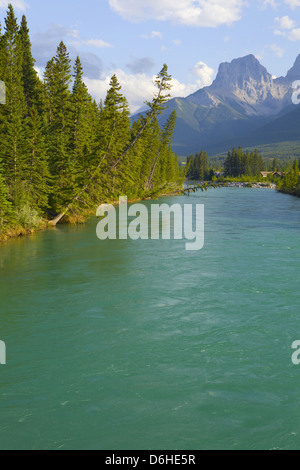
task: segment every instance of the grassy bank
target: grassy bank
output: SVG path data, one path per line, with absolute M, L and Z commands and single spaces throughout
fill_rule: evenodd
M 49 223 L 52 217 L 47 217 L 47 215 L 41 216 L 33 209 L 27 206 L 25 206 L 22 210 L 15 213 L 13 221 L 11 224 L 3 225 L 0 228 L 0 242 L 4 242 L 12 238 L 27 236 L 50 227 Z M 144 198 L 128 199 L 128 203 L 134 203 L 146 200 L 175 195 L 179 195 L 183 193 L 183 185 L 171 183 L 163 186 L 160 191 L 154 191 L 147 193 Z M 76 225 L 86 223 L 91 217 L 95 215 L 97 207 L 94 210 L 88 209 L 81 212 L 80 214 L 71 212 L 65 215 L 60 224 Z M 100 204 L 111 204 L 116 206 L 119 204 L 119 200 L 115 199 L 98 202 Z

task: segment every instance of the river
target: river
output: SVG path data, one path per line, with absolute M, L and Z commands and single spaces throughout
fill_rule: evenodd
M 148 450 L 243 449 L 300 449 L 300 367 L 292 363 L 292 343 L 300 338 L 299 310 L 300 302 L 300 200 L 271 190 L 224 188 L 175 198 L 165 198 L 159 202 L 205 205 L 205 247 L 200 251 L 185 252 L 183 240 L 100 241 L 96 236 L 96 219 L 77 227 L 61 226 L 28 237 L 12 240 L 0 246 L 0 340 L 5 341 L 7 352 L 7 365 L 0 365 L 0 449 L 63 449 Z

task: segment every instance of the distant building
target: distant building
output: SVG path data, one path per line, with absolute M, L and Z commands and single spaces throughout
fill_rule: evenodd
M 264 178 L 266 178 L 270 175 L 273 175 L 273 172 L 261 172 L 261 176 Z
M 214 174 L 215 177 L 219 178 L 224 176 L 224 172 L 219 172 L 215 171 Z
M 283 178 L 285 175 L 285 173 L 283 172 L 261 172 L 261 176 L 264 178 L 266 178 L 270 175 L 277 177 Z

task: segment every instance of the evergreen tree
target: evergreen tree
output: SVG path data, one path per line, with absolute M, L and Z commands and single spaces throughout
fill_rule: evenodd
M 161 130 L 157 118 L 170 98 L 171 77 L 165 64 L 155 80 L 157 90 L 152 101 L 148 103 L 148 111 L 131 126 L 129 108 L 116 76 L 112 77 L 105 101 L 98 106 L 92 99 L 83 80 L 83 69 L 79 58 L 75 60 L 72 91 L 71 63 L 67 49 L 63 42 L 59 44 L 56 54 L 47 64 L 43 84 L 35 72 L 27 20 L 23 15 L 20 27 L 11 4 L 7 12 L 4 31 L 0 28 L 0 78 L 6 85 L 6 104 L 0 105 L 0 155 L 3 160 L 0 166 L 0 231 L 6 230 L 10 224 L 21 229 L 28 229 L 39 225 L 40 217 L 48 212 L 60 212 L 51 225 L 55 224 L 65 216 L 79 218 L 84 210 L 88 215 L 101 202 L 115 200 L 122 194 L 140 198 L 183 186 L 185 172 L 179 169 L 177 158 L 171 147 L 177 114 L 172 114 Z M 208 156 L 202 152 L 202 167 L 208 169 Z
M 203 181 L 207 180 L 209 177 L 209 161 L 207 153 L 208 152 L 202 151 L 200 155 L 200 180 Z
M 150 174 L 147 182 L 146 189 L 150 189 L 151 188 L 155 173 L 159 160 L 162 154 L 166 152 L 165 160 L 168 161 L 171 149 L 171 141 L 175 128 L 176 124 L 176 120 L 177 116 L 175 110 L 170 116 L 167 121 L 163 128 L 161 136 L 159 149 L 155 157 L 155 159 L 151 168 Z
M 94 102 L 89 94 L 86 86 L 83 81 L 83 69 L 79 57 L 77 57 L 74 68 L 74 81 L 71 99 L 71 128 L 70 151 L 73 155 L 73 158 L 76 163 L 79 172 L 81 173 L 90 167 L 94 157 L 97 144 L 97 134 L 99 126 L 100 113 L 95 102 Z
M 11 203 L 8 198 L 8 189 L 5 183 L 2 171 L 3 170 L 2 165 L 0 160 L 0 236 L 1 234 L 1 229 L 4 225 L 4 224 L 8 222 L 12 215 L 12 207 Z
M 91 204 L 91 195 L 96 196 L 95 185 L 98 187 L 98 198 L 99 196 L 99 182 L 102 181 L 106 187 L 107 193 L 111 193 L 110 187 L 107 181 L 111 181 L 112 194 L 117 190 L 116 182 L 121 177 L 118 173 L 120 163 L 124 163 L 134 151 L 137 144 L 155 117 L 161 113 L 170 96 L 169 92 L 171 88 L 171 77 L 165 64 L 155 81 L 157 92 L 151 102 L 148 102 L 149 110 L 142 122 L 137 133 L 130 133 L 131 138 L 125 148 L 121 150 L 123 144 L 127 139 L 127 132 L 121 134 L 120 129 L 124 130 L 129 122 L 129 111 L 125 100 L 119 93 L 119 83 L 113 78 L 111 84 L 103 109 L 101 110 L 100 119 L 101 123 L 100 128 L 101 143 L 99 148 L 95 155 L 95 161 L 84 179 L 81 187 L 67 205 L 61 211 L 55 219 L 51 221 L 51 225 L 55 225 L 70 211 L 77 211 L 79 206 Z M 128 171 L 123 174 L 124 179 L 129 179 Z M 107 131 L 112 127 L 113 133 L 109 135 Z M 115 139 L 119 132 L 121 142 Z M 112 120 L 110 123 L 108 118 L 109 114 Z M 114 140 L 116 148 L 112 148 Z M 118 122 L 121 126 L 116 126 Z M 119 105 L 117 104 L 120 99 Z
M 277 158 L 274 158 L 272 164 L 272 166 L 271 171 L 275 172 L 278 171 L 279 167 L 278 161 Z
M 130 174 L 130 170 L 128 175 L 127 155 L 123 152 L 129 145 L 131 138 L 130 113 L 128 103 L 126 99 L 121 92 L 121 87 L 115 74 L 111 79 L 109 88 L 100 117 L 99 135 L 99 146 L 97 154 L 105 156 L 102 167 L 100 180 L 106 178 L 110 183 L 107 187 L 107 191 L 112 194 L 119 193 L 122 189 L 120 174 L 126 179 Z
M 192 153 L 187 159 L 187 163 L 186 167 L 187 171 L 187 177 L 193 179 L 194 179 L 194 156 Z
M 19 28 L 12 5 L 9 5 L 7 15 L 5 19 L 5 33 L 3 38 L 3 44 L 5 59 L 3 78 L 6 88 L 6 105 L 1 105 L 2 109 L 3 122 L 1 128 L 0 150 L 3 160 L 5 177 L 8 183 L 15 187 L 11 189 L 14 191 L 22 179 L 23 172 L 26 168 L 26 157 L 24 135 L 24 123 L 26 112 L 26 107 L 22 75 L 22 50 L 20 42 Z
M 50 189 L 51 178 L 49 168 L 46 144 L 40 117 L 36 109 L 32 108 L 29 112 L 26 125 L 26 152 L 28 156 L 28 164 L 24 176 L 26 183 L 28 202 L 31 207 L 41 212 L 48 208 L 48 200 Z
M 24 91 L 27 108 L 31 108 L 34 104 L 37 105 L 38 101 L 37 74 L 34 68 L 35 61 L 32 56 L 31 45 L 28 26 L 26 17 L 23 15 L 19 32 L 20 40 L 20 46 L 23 60 L 22 61 L 22 69 L 23 77 Z
M 67 204 L 77 190 L 78 168 L 72 154 L 69 152 L 71 128 L 71 98 L 70 87 L 72 75 L 71 74 L 71 63 L 67 49 L 62 41 L 57 49 L 56 56 L 47 64 L 45 76 L 46 102 L 47 108 L 47 143 L 49 151 L 50 168 L 53 176 L 54 181 L 53 192 L 51 198 L 51 202 L 54 209 L 58 211 Z

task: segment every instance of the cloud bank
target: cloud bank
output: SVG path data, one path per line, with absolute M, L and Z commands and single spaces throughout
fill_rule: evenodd
M 226 24 L 231 24 L 241 19 L 241 14 L 244 0 L 216 0 L 124 0 L 108 0 L 111 8 L 126 20 L 133 22 L 140 22 L 154 19 L 160 21 L 170 21 L 185 25 L 199 27 L 215 27 Z M 289 0 L 293 2 L 298 0 Z
M 137 73 L 128 73 L 119 68 L 111 71 L 104 77 L 100 79 L 90 79 L 88 76 L 83 78 L 91 94 L 98 102 L 105 97 L 108 90 L 111 76 L 116 74 L 122 87 L 122 92 L 128 100 L 131 112 L 135 113 L 141 108 L 146 100 L 151 100 L 156 90 L 154 83 L 156 76 L 150 76 L 143 72 Z M 172 88 L 171 93 L 172 97 L 185 97 L 197 91 L 198 89 L 211 84 L 214 76 L 214 70 L 208 66 L 203 62 L 198 62 L 194 67 L 192 71 L 194 82 L 186 84 L 181 82 L 175 78 L 172 79 Z

